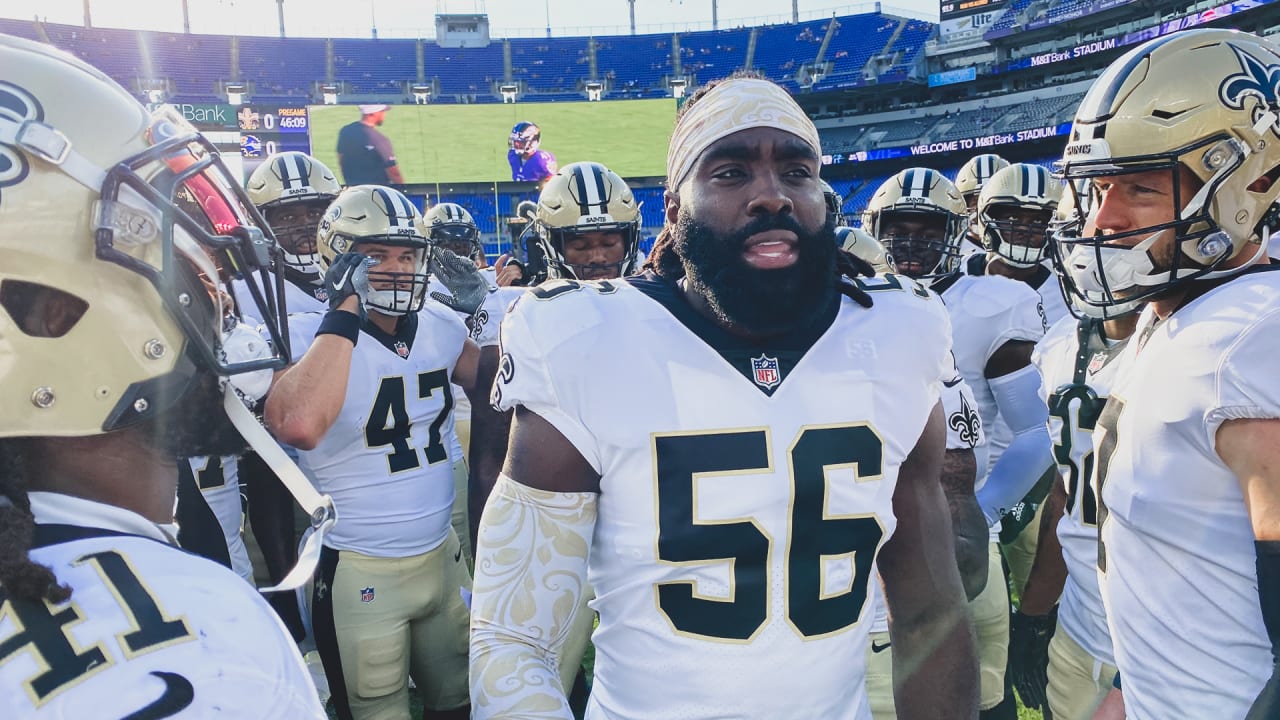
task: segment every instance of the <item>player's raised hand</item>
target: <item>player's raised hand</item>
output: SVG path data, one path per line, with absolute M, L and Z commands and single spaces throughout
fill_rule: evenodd
M 328 302 L 330 310 L 339 309 L 346 299 L 353 296 L 357 298 L 357 313 L 363 320 L 366 316 L 364 303 L 370 291 L 368 272 L 370 259 L 361 253 L 347 252 L 336 256 L 327 270 L 324 280 L 324 285 L 328 298 Z
M 496 290 L 484 278 L 471 261 L 434 245 L 430 251 L 430 272 L 448 289 L 449 295 L 434 290 L 429 294 L 433 299 L 457 311 L 472 315 L 480 308 L 488 294 Z
M 524 266 L 510 254 L 506 253 L 499 258 L 494 265 L 496 284 L 500 287 L 507 287 L 521 284 L 524 278 Z

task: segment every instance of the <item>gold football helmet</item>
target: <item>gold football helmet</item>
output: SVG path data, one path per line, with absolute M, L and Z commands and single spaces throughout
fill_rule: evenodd
M 476 261 L 482 260 L 484 254 L 483 247 L 479 239 L 479 229 L 472 216 L 467 209 L 457 203 L 439 203 L 428 210 L 423 216 L 424 234 L 431 242 L 461 257 Z
M 290 355 L 282 302 L 282 285 L 272 279 L 274 244 L 259 214 L 219 159 L 215 148 L 167 105 L 151 114 L 110 78 L 72 56 L 42 44 L 0 34 L 0 408 L 0 436 L 89 436 L 138 424 L 171 407 L 201 374 L 233 375 L 283 367 Z M 240 312 L 264 323 L 273 343 L 266 357 L 228 352 L 227 337 Z M 231 298 L 219 288 L 232 278 L 254 275 L 247 297 Z
M 893 261 L 883 244 L 861 228 L 849 227 L 837 227 L 836 232 L 836 239 L 843 250 L 869 263 L 877 273 L 895 272 Z
M 969 223 L 968 231 L 970 239 L 977 244 L 981 244 L 981 235 L 977 225 L 977 207 L 980 193 L 986 182 L 1002 169 L 1009 166 L 1009 162 L 996 154 L 983 154 L 972 157 L 961 167 L 956 176 L 955 184 L 966 204 Z
M 944 176 L 935 170 L 923 168 L 912 168 L 898 172 L 882 184 L 870 201 L 864 215 L 864 225 L 872 236 L 881 242 L 893 257 L 899 272 L 917 279 L 927 280 L 953 272 L 959 260 L 959 246 L 965 223 L 966 210 L 957 188 Z M 907 235 L 894 229 L 901 222 L 919 226 Z
M 1150 40 L 1115 60 L 1095 81 L 1079 105 L 1062 161 L 1057 165 L 1087 219 L 1097 218 L 1101 189 L 1118 178 L 1139 173 L 1165 174 L 1173 183 L 1170 219 L 1154 225 L 1083 234 L 1058 233 L 1058 257 L 1068 260 L 1062 274 L 1065 288 L 1080 301 L 1097 306 L 1112 306 L 1152 297 L 1180 283 L 1199 278 L 1221 277 L 1240 272 L 1244 265 L 1222 270 L 1222 265 L 1248 252 L 1253 259 L 1264 256 L 1269 235 L 1280 226 L 1280 182 L 1275 182 L 1280 163 L 1280 106 L 1275 79 L 1280 73 L 1280 49 L 1273 42 L 1250 34 L 1222 29 L 1197 29 Z M 1155 246 L 1162 239 L 1172 239 L 1172 248 Z M 1198 189 L 1182 192 L 1179 180 Z
M 593 162 L 578 162 L 563 167 L 548 179 L 539 196 L 533 225 L 546 258 L 550 277 L 584 279 L 597 275 L 604 266 L 569 264 L 565 256 L 565 242 L 586 233 L 621 233 L 624 249 L 622 260 L 606 266 L 619 277 L 629 274 L 634 267 L 638 251 L 640 228 L 640 208 L 626 182 L 618 175 L 601 164 Z
M 319 225 L 317 242 L 321 271 L 326 272 L 335 258 L 344 252 L 361 252 L 361 246 L 373 244 L 412 248 L 415 256 L 414 271 L 409 273 L 379 270 L 377 265 L 370 267 L 368 274 L 371 290 L 365 301 L 365 308 L 388 315 L 397 316 L 420 311 L 425 300 L 428 278 L 428 242 L 422 231 L 422 220 L 419 211 L 403 194 L 392 188 L 374 185 L 362 185 L 345 188 L 330 205 Z
M 319 257 L 314 248 L 317 226 L 321 215 L 342 189 L 331 170 L 318 160 L 302 152 L 290 151 L 271 155 L 253 171 L 246 184 L 249 198 L 266 217 L 282 250 L 282 263 L 299 281 L 320 283 Z
M 1016 163 L 1001 169 L 986 182 L 981 191 L 977 210 L 978 235 L 987 250 L 997 255 L 1011 267 L 1032 268 L 1043 260 L 1049 224 L 1053 217 L 1062 193 L 1062 184 L 1044 167 L 1032 164 Z
M 996 173 L 1010 165 L 1008 161 L 996 154 L 983 154 L 972 157 L 961 167 L 956 176 L 955 185 L 964 200 L 971 214 L 976 211 L 976 207 L 980 192 L 987 181 L 993 177 Z

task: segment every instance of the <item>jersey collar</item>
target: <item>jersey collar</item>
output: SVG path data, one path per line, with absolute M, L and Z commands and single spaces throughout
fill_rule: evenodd
M 32 490 L 28 495 L 36 525 L 65 526 L 84 528 L 90 530 L 106 531 L 108 535 L 120 534 L 141 536 L 176 546 L 176 525 L 161 526 L 134 512 L 115 506 L 65 494 Z

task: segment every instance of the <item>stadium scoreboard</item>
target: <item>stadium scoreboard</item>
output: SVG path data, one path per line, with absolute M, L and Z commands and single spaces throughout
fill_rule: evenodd
M 236 121 L 240 136 L 240 153 L 246 178 L 266 157 L 279 152 L 295 151 L 310 153 L 310 121 L 307 107 L 296 107 L 254 104 L 239 107 L 236 111 Z
M 1007 4 L 1009 0 L 942 0 L 940 4 L 940 21 L 956 18 L 982 12 L 987 12 L 999 9 Z

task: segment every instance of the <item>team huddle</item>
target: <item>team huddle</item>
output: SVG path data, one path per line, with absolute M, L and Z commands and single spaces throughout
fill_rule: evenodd
M 681 104 L 666 159 L 665 223 L 648 256 L 641 254 L 640 207 L 624 180 L 599 161 L 559 166 L 527 210 L 529 258 L 488 263 L 473 214 L 454 202 L 420 209 L 393 186 L 341 184 L 323 163 L 296 151 L 269 157 L 243 185 L 220 164 L 213 146 L 170 110 L 148 111 L 104 74 L 48 46 L 0 35 L 0 665 L 3 718 L 328 717 L 299 648 L 317 651 L 337 718 L 409 718 L 412 693 L 428 718 L 978 718 L 1017 719 L 1018 701 L 1056 719 L 1280 718 L 1280 390 L 1266 364 L 1280 353 L 1280 282 L 1267 253 L 1280 219 L 1280 46 L 1235 30 L 1191 30 L 1147 42 L 1113 62 L 1081 101 L 1063 157 L 1052 169 L 980 154 L 952 181 L 932 167 L 907 168 L 883 182 L 854 223 L 820 174 L 822 151 L 816 126 L 782 87 L 749 72 L 706 83 Z M 249 520 L 272 584 L 259 593 L 241 529 Z

